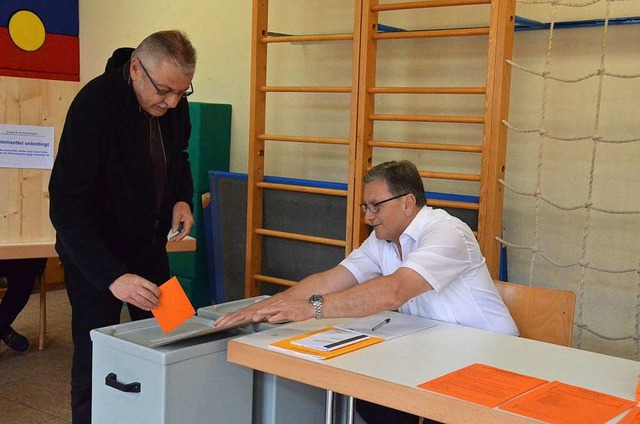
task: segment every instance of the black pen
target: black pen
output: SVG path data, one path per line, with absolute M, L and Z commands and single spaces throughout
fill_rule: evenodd
M 384 325 L 390 322 L 391 318 L 387 318 L 381 322 L 373 327 L 371 330 L 371 331 L 375 331 Z

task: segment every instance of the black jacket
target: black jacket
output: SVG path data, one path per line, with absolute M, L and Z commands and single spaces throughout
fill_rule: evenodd
M 163 203 L 157 208 L 149 150 L 149 118 L 139 107 L 136 97 L 123 72 L 123 67 L 127 66 L 133 49 L 123 48 L 115 51 L 107 63 L 105 73 L 86 84 L 74 99 L 68 111 L 49 185 L 50 197 L 50 218 L 57 232 L 56 248 L 63 262 L 76 266 L 97 290 L 105 290 L 118 277 L 128 272 L 144 275 L 154 270 L 139 270 L 141 263 L 149 264 L 148 255 L 165 255 L 166 236 L 171 226 L 172 209 L 176 202 L 185 200 L 191 207 L 193 191 L 190 167 L 186 150 L 191 129 L 187 99 L 182 99 L 176 108 L 168 110 L 160 119 L 167 160 L 167 184 Z

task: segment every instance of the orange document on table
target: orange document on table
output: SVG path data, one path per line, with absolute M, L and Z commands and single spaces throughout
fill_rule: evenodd
M 302 334 L 275 342 L 268 346 L 269 349 L 283 353 L 308 359 L 317 360 L 322 360 L 331 358 L 363 348 L 384 341 L 383 338 L 367 336 L 368 335 L 332 327 L 326 327 L 319 330 Z M 330 350 L 319 350 L 306 346 L 298 344 L 301 340 L 320 336 L 324 333 L 332 332 L 339 331 L 350 333 L 357 336 L 351 339 L 361 339 L 351 343 L 347 340 L 343 341 L 348 343 L 339 342 L 334 344 L 343 346 Z
M 631 410 L 620 420 L 618 424 L 640 424 L 640 407 L 635 406 L 632 410 Z
M 476 363 L 445 375 L 418 385 L 418 387 L 424 389 L 471 402 L 489 407 L 494 407 L 507 401 L 521 394 L 547 383 L 545 380 L 481 364 Z
M 167 333 L 174 329 L 196 313 L 177 278 L 173 277 L 158 288 L 161 290 L 160 305 L 151 311 L 158 323 L 164 333 Z
M 580 387 L 569 385 L 558 381 L 554 381 L 502 405 L 498 408 L 517 414 L 540 420 L 553 424 L 594 424 L 605 423 L 637 404 L 633 401 L 620 398 Z

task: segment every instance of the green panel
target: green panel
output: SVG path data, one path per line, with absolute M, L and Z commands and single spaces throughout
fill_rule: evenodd
M 209 190 L 208 172 L 212 170 L 229 171 L 230 152 L 231 117 L 232 107 L 227 104 L 194 103 L 189 103 L 192 128 L 188 151 L 190 159 L 195 193 L 203 193 Z
M 211 304 L 209 277 L 210 272 L 207 268 L 206 247 L 206 237 L 201 196 L 209 190 L 209 170 L 228 171 L 229 167 L 231 120 L 232 106 L 227 104 L 214 104 L 191 102 L 189 106 L 192 128 L 188 150 L 194 186 L 194 195 L 193 199 L 195 224 L 190 233 L 192 237 L 196 238 L 196 252 L 170 253 L 169 262 L 171 275 L 177 276 L 194 307 L 206 306 Z
M 207 283 L 206 278 L 200 279 L 196 279 L 178 275 L 176 275 L 177 278 L 190 301 L 195 310 L 202 307 L 209 306 L 213 303 L 212 302 Z

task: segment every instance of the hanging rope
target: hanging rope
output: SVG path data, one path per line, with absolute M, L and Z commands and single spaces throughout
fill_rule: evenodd
M 596 76 L 605 76 L 624 79 L 630 79 L 639 78 L 640 74 L 619 74 L 608 72 L 602 68 L 581 77 L 578 77 L 573 79 L 556 77 L 547 72 L 540 72 L 526 68 L 516 63 L 511 60 L 507 60 L 507 63 L 516 68 L 530 74 L 550 79 L 555 81 L 567 83 L 575 83 L 584 81 Z
M 511 130 L 520 133 L 536 133 L 547 138 L 558 141 L 583 141 L 594 140 L 606 144 L 623 144 L 639 142 L 640 141 L 640 137 L 629 139 L 607 139 L 594 135 L 570 137 L 561 137 L 545 132 L 540 128 L 525 129 L 516 127 L 507 121 L 503 120 L 502 123 L 507 126 Z
M 589 240 L 591 236 L 592 212 L 619 215 L 640 215 L 640 210 L 630 210 L 614 209 L 594 204 L 594 186 L 597 174 L 598 156 L 598 148 L 600 144 L 627 144 L 640 142 L 640 137 L 617 139 L 603 137 L 600 133 L 601 114 L 604 82 L 605 78 L 623 78 L 627 79 L 640 78 L 640 74 L 622 74 L 605 71 L 609 25 L 611 14 L 611 4 L 619 0 L 597 0 L 581 3 L 576 3 L 553 0 L 518 0 L 524 4 L 550 4 L 551 10 L 544 67 L 541 71 L 528 69 L 510 60 L 508 62 L 513 68 L 542 78 L 542 92 L 540 110 L 540 121 L 537 128 L 519 128 L 506 121 L 502 121 L 513 133 L 538 134 L 538 147 L 536 168 L 535 187 L 532 192 L 516 188 L 502 180 L 499 181 L 505 188 L 518 195 L 534 198 L 533 233 L 531 245 L 516 244 L 501 238 L 496 238 L 505 247 L 526 250 L 532 252 L 529 269 L 529 284 L 533 285 L 534 275 L 539 258 L 560 269 L 580 267 L 580 278 L 577 296 L 576 337 L 576 347 L 581 348 L 585 332 L 604 340 L 613 341 L 633 340 L 635 344 L 635 357 L 640 360 L 640 261 L 632 267 L 614 268 L 589 263 Z M 559 7 L 586 7 L 602 2 L 606 2 L 599 68 L 585 75 L 569 78 L 554 76 L 549 71 L 552 57 L 555 25 Z M 636 286 L 634 334 L 622 335 L 609 335 L 586 324 L 584 311 L 587 287 L 587 274 L 590 270 L 610 274 L 621 274 L 636 273 Z M 545 147 L 548 142 L 590 142 L 589 170 L 586 200 L 578 204 L 566 205 L 545 197 L 542 188 L 543 175 L 543 160 Z M 550 133 L 546 130 L 549 87 L 549 81 L 557 81 L 568 84 L 574 84 L 594 77 L 598 78 L 597 92 L 594 104 L 594 125 L 591 134 L 575 136 L 564 136 Z M 543 202 L 560 211 L 584 211 L 579 257 L 575 261 L 563 262 L 553 258 L 549 253 L 541 251 L 539 241 L 540 237 L 541 207 Z

